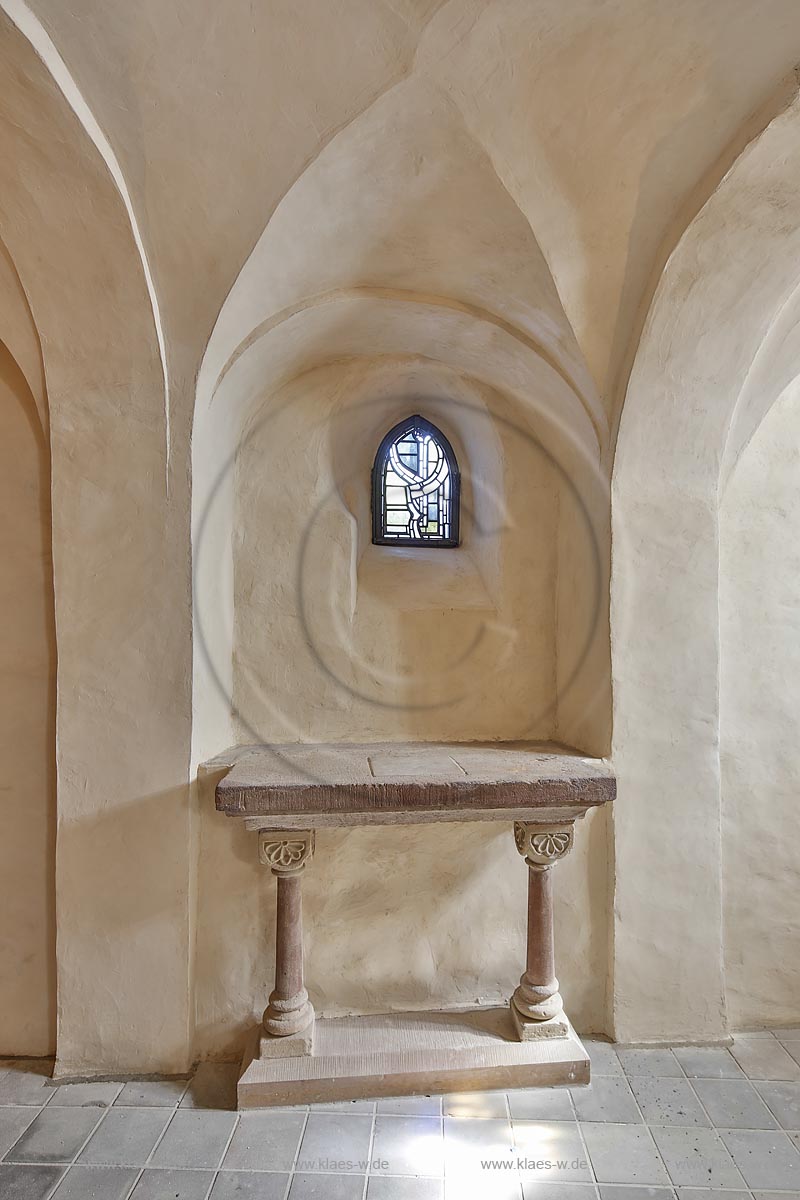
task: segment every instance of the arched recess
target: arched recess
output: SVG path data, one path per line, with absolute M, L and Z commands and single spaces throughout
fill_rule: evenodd
M 668 262 L 654 298 L 631 375 L 621 421 L 612 486 L 612 665 L 614 685 L 613 759 L 620 783 L 614 815 L 616 882 L 614 937 L 614 1031 L 620 1040 L 723 1038 L 727 1032 L 723 948 L 720 755 L 719 524 L 720 482 L 731 428 L 752 429 L 753 402 L 761 406 L 755 423 L 770 405 L 744 387 L 755 361 L 796 284 L 800 233 L 800 203 L 795 185 L 800 162 L 800 108 L 797 99 L 748 146 L 685 233 Z
M 164 372 L 146 277 L 125 204 L 101 154 L 29 41 L 3 16 L 0 20 L 0 66 L 5 84 L 0 119 L 0 235 L 8 246 L 40 337 L 50 412 L 55 616 L 58 643 L 56 892 L 58 999 L 56 1074 L 184 1069 L 189 1059 L 188 958 L 189 930 L 188 802 L 190 629 L 187 478 L 174 465 L 167 499 Z M 160 1001 L 156 1008 L 142 979 L 159 979 Z
M 797 781 L 800 776 L 800 483 L 800 379 L 796 377 L 779 395 L 767 392 L 770 404 L 731 473 L 721 500 L 720 523 L 720 725 L 724 947 L 726 993 L 731 1026 L 740 1029 L 796 1025 L 800 1019 L 800 856 L 797 843 Z
M 56 999 L 55 958 L 55 704 L 56 656 L 51 545 L 50 474 L 48 430 L 27 379 L 6 345 L 0 340 L 0 558 L 3 564 L 0 606 L 0 753 L 8 771 L 0 802 L 3 835 L 0 841 L 0 876 L 4 896 L 0 911 L 0 1010 L 3 1014 L 0 1048 L 1 1054 L 39 1056 L 55 1050 Z M 26 308 L 18 317 L 6 291 L 2 320 L 18 330 L 25 327 Z M 33 345 L 26 364 L 35 376 L 36 358 Z
M 271 741 L 554 736 L 603 754 L 609 745 L 608 632 L 603 583 L 608 551 L 608 486 L 601 467 L 608 423 L 533 231 L 448 96 L 418 75 L 390 90 L 334 138 L 298 178 L 271 217 L 221 311 L 199 374 L 192 443 L 195 642 L 193 764 L 254 737 Z M 505 996 L 519 972 L 524 896 L 506 834 L 466 827 L 376 835 L 362 830 L 326 834 L 306 903 L 310 912 L 309 979 L 318 1012 L 437 1006 Z M 196 996 L 199 1053 L 226 1051 L 253 1020 L 253 1001 L 268 989 L 262 930 L 272 902 L 246 838 L 214 814 L 207 798 L 201 816 Z M 420 410 L 451 440 L 462 468 L 464 535 L 461 548 L 435 556 L 371 545 L 368 482 L 376 448 L 388 427 Z M 573 1016 L 587 1029 L 604 1025 L 607 933 L 605 822 L 587 822 L 559 904 L 558 922 L 565 953 L 561 975 Z M 438 660 L 431 686 L 417 674 L 425 646 Z M 367 965 L 343 977 L 337 962 L 345 954 Z M 588 655 L 572 651 L 589 629 L 595 631 Z M 500 662 L 504 689 L 491 688 Z
M 193 436 L 195 523 L 195 754 L 202 729 L 209 754 L 242 742 L 416 737 L 553 736 L 560 716 L 563 739 L 603 751 L 603 706 L 582 728 L 570 725 L 581 705 L 556 712 L 556 678 L 571 673 L 570 640 L 592 625 L 575 596 L 601 609 L 590 671 L 602 694 L 604 641 L 601 578 L 587 581 L 586 553 L 603 541 L 607 509 L 596 426 L 585 404 L 551 362 L 514 333 L 449 302 L 386 289 L 354 290 L 306 306 L 244 341 L 205 407 L 198 402 Z M 522 927 L 508 913 L 523 914 L 524 900 L 508 837 L 465 827 L 436 831 L 400 830 L 388 839 L 363 830 L 326 835 L 306 902 L 309 915 L 309 978 L 321 1011 L 438 1006 L 503 996 L 518 973 Z M 253 998 L 264 993 L 269 969 L 260 933 L 271 905 L 246 836 L 210 812 L 201 816 L 197 976 L 198 1051 L 219 1054 L 251 1023 Z M 419 550 L 389 564 L 387 548 L 370 545 L 369 474 L 378 443 L 386 430 L 420 405 L 453 443 L 464 477 L 465 544 L 432 569 Z M 605 1023 L 606 927 L 605 825 L 588 821 L 559 904 L 558 923 L 564 949 L 562 980 L 583 1027 L 598 1029 Z M 453 676 L 467 702 L 460 711 L 404 708 L 395 678 L 385 690 L 395 709 L 374 704 L 375 664 L 395 643 L 412 658 L 421 643 L 412 633 L 441 627 L 445 611 L 449 640 L 439 639 L 459 662 Z M 307 614 L 339 682 L 312 670 L 298 621 L 295 571 L 303 529 L 319 507 L 322 542 L 309 541 L 309 556 L 324 564 L 307 589 Z M 518 525 L 525 511 L 532 526 L 516 531 L 529 548 L 515 564 L 492 542 L 469 533 L 476 479 L 486 490 L 501 524 L 505 499 Z M 520 669 L 509 669 L 501 698 L 489 686 L 509 633 L 516 637 Z M 346 953 L 371 966 L 344 978 L 332 958 Z M 565 482 L 555 483 L 559 465 L 590 513 L 588 523 Z M 262 900 L 242 926 L 243 897 L 256 893 Z M 372 686 L 366 704 L 343 692 L 340 669 L 353 692 Z M 409 597 L 376 616 L 391 589 Z M 446 853 L 461 864 L 455 874 L 439 870 Z M 484 626 L 486 644 L 472 654 L 474 632 Z M 476 955 L 474 948 L 484 935 L 493 952 Z M 373 665 L 362 673 L 354 645 Z M 490 940 L 489 927 L 500 923 L 505 934 Z M 556 559 L 566 594 L 557 596 Z M 234 946 L 228 934 L 233 922 L 241 934 Z M 574 518 L 589 546 L 568 524 Z

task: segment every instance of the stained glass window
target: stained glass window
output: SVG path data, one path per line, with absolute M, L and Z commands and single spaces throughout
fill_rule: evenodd
M 383 438 L 376 455 L 372 477 L 373 543 L 386 545 L 455 547 L 459 541 L 459 473 L 456 459 L 449 441 L 437 428 L 416 414 L 396 426 Z

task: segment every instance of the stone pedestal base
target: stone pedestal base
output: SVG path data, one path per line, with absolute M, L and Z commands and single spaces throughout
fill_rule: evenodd
M 255 1057 L 262 1059 L 291 1058 L 309 1055 L 313 1054 L 314 1030 L 314 1020 L 303 1031 L 294 1034 L 282 1036 L 275 1036 L 261 1030 L 258 1039 L 258 1043 L 255 1049 Z
M 583 1084 L 589 1082 L 590 1071 L 587 1053 L 564 1017 L 567 1035 L 521 1040 L 507 1007 L 453 1012 L 392 1014 L 388 1015 L 316 1019 L 314 1055 L 274 1058 L 257 1056 L 260 1035 L 254 1034 L 238 1084 L 238 1107 L 242 1109 L 388 1096 Z
M 569 1036 L 570 1026 L 563 1012 L 556 1016 L 546 1020 L 534 1021 L 525 1019 L 517 1010 L 512 1000 L 510 1004 L 510 1010 L 514 1026 L 520 1041 L 526 1042 L 539 1039 L 562 1038 Z

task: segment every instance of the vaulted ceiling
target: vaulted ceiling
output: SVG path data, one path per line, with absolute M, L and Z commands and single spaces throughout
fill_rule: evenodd
M 413 345 L 422 311 L 437 313 L 442 358 L 460 362 L 464 321 L 494 328 L 554 364 L 590 411 L 612 425 L 645 314 L 665 257 L 744 145 L 787 101 L 800 51 L 800 17 L 794 0 L 568 0 L 267 0 L 222 6 L 209 0 L 1 0 L 8 17 L 27 35 L 117 173 L 132 213 L 151 283 L 175 412 L 193 410 L 196 377 L 209 396 L 225 366 L 287 319 L 292 320 L 292 357 L 274 368 L 279 373 L 302 371 L 332 351 L 317 309 L 355 300 L 345 317 L 350 351 L 377 354 Z

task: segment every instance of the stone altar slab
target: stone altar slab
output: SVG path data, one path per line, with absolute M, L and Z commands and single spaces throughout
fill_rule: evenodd
M 271 828 L 312 827 L 457 821 L 546 819 L 548 808 L 566 819 L 584 814 L 588 808 L 613 800 L 616 793 L 615 777 L 607 763 L 549 743 L 377 744 L 292 745 L 237 749 L 235 763 L 216 787 L 216 805 L 219 811 L 245 819 L 253 829 L 268 823 Z

